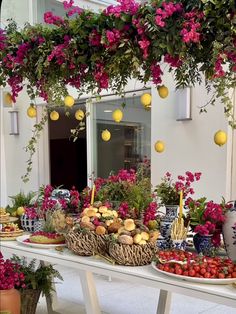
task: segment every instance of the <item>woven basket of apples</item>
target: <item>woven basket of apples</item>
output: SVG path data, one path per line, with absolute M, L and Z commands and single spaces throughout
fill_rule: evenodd
M 118 230 L 118 232 L 114 234 L 112 239 L 109 244 L 109 255 L 114 259 L 117 264 L 131 266 L 138 266 L 150 264 L 156 252 L 156 241 L 159 235 L 159 231 L 155 230 L 151 231 L 138 220 L 130 219 L 126 219 L 122 222 L 122 226 Z
M 106 255 L 108 250 L 108 235 L 111 233 L 117 232 L 120 227 L 122 226 L 122 222 L 118 215 L 116 211 L 104 206 L 94 207 L 96 206 L 91 206 L 84 209 L 79 219 L 75 225 L 66 235 L 66 239 L 67 247 L 75 253 L 81 256 L 89 256 L 97 254 Z

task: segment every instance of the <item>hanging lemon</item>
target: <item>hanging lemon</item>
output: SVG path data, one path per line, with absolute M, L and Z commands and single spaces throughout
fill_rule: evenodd
M 216 145 L 223 146 L 227 141 L 227 136 L 226 132 L 225 132 L 221 130 L 220 130 L 216 132 L 214 136 L 214 141 Z
M 75 101 L 73 97 L 69 95 L 68 95 L 64 98 L 64 102 L 65 106 L 72 107 L 74 105 Z
M 84 110 L 78 109 L 75 113 L 75 118 L 80 121 L 82 121 L 85 115 L 83 111 Z
M 32 104 L 28 107 L 27 112 L 28 117 L 33 118 L 35 118 L 37 114 L 36 107 Z
M 142 95 L 140 99 L 141 103 L 144 107 L 149 106 L 151 105 L 152 97 L 149 93 L 146 93 Z
M 162 153 L 165 149 L 165 143 L 162 141 L 158 141 L 156 142 L 154 148 L 155 146 L 155 151 L 159 153 Z
M 110 140 L 111 136 L 111 134 L 106 128 L 104 131 L 103 129 L 101 136 L 103 141 L 107 141 L 106 142 Z
M 123 112 L 119 109 L 117 109 L 113 111 L 112 116 L 112 117 L 114 121 L 119 123 L 122 119 L 123 117 Z
M 157 89 L 159 96 L 164 99 L 165 98 L 169 95 L 169 91 L 167 87 L 164 85 L 161 86 L 160 85 Z
M 54 110 L 54 112 L 53 110 L 50 114 L 50 119 L 53 121 L 55 121 L 59 119 L 59 113 L 58 112 Z
M 12 98 L 11 94 L 8 92 L 6 94 L 5 92 L 4 98 L 4 102 L 7 106 L 11 106 L 13 101 Z

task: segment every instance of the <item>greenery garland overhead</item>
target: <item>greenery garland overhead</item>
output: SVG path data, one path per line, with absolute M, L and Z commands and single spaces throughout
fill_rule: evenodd
M 52 12 L 46 12 L 44 18 L 46 25 L 38 24 L 34 26 L 27 24 L 20 31 L 15 22 L 11 21 L 5 29 L 0 29 L 0 86 L 8 84 L 11 88 L 14 102 L 25 84 L 31 100 L 39 96 L 51 104 L 58 105 L 63 104 L 63 98 L 68 94 L 67 89 L 68 84 L 78 89 L 79 95 L 85 92 L 99 93 L 103 89 L 110 88 L 117 93 L 121 93 L 130 78 L 135 78 L 145 83 L 151 80 L 155 85 L 161 85 L 165 64 L 169 64 L 169 69 L 174 73 L 176 81 L 176 87 L 192 86 L 201 81 L 201 72 L 204 76 L 207 88 L 214 91 L 211 103 L 218 97 L 222 100 L 225 112 L 231 126 L 235 128 L 236 124 L 233 117 L 233 108 L 231 99 L 229 95 L 229 88 L 236 87 L 236 13 L 234 0 L 179 0 L 167 1 L 153 0 L 147 3 L 137 3 L 133 0 L 121 0 L 117 6 L 110 6 L 101 12 L 96 13 L 73 6 L 73 0 L 63 2 L 66 13 L 66 18 L 54 16 Z M 201 111 L 206 111 L 204 106 Z

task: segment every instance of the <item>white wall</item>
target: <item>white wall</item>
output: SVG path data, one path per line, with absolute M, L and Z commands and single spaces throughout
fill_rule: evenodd
M 215 132 L 220 129 L 227 131 L 227 122 L 224 116 L 223 109 L 223 105 L 218 102 L 215 106 L 207 106 L 208 114 L 199 114 L 199 110 L 198 106 L 202 106 L 209 99 L 204 86 L 197 86 L 192 89 L 192 121 L 176 121 L 175 114 L 176 99 L 174 83 L 171 75 L 169 73 L 165 75 L 163 82 L 168 87 L 170 92 L 169 97 L 163 100 L 159 97 L 155 88 L 152 88 L 153 103 L 152 110 L 152 183 L 155 185 L 160 182 L 160 178 L 168 171 L 172 173 L 176 179 L 176 175 L 183 174 L 187 171 L 196 171 L 202 172 L 202 180 L 195 184 L 196 196 L 204 196 L 219 201 L 226 192 L 226 161 L 227 145 L 221 147 L 214 145 L 213 138 Z M 165 141 L 166 149 L 163 153 L 156 153 L 154 149 L 154 144 L 158 140 Z

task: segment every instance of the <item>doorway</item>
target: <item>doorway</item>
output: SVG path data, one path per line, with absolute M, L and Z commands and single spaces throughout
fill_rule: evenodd
M 85 112 L 85 107 L 82 105 L 75 105 L 70 111 L 70 116 L 66 117 L 64 109 L 60 108 L 56 109 L 61 117 L 56 121 L 49 120 L 49 145 L 50 167 L 50 181 L 52 186 L 62 186 L 62 187 L 70 190 L 73 186 L 80 191 L 84 189 L 87 185 L 87 155 L 86 132 L 86 125 L 84 130 L 80 132 L 77 140 L 75 142 L 71 136 L 71 129 L 74 129 L 78 125 L 78 121 L 74 117 L 76 110 L 81 109 Z

